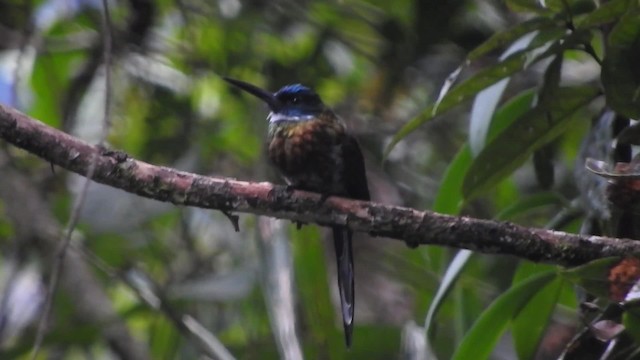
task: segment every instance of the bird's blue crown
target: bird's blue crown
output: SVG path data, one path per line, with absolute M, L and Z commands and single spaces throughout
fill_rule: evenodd
M 284 94 L 299 94 L 308 93 L 315 94 L 315 92 L 308 87 L 305 86 L 301 84 L 291 84 L 283 87 L 275 93 L 276 96 Z
M 324 110 L 324 105 L 317 93 L 310 88 L 300 84 L 291 84 L 283 87 L 274 94 L 274 97 L 282 104 L 282 108 L 278 112 L 279 114 L 296 117 L 301 116 L 314 115 Z

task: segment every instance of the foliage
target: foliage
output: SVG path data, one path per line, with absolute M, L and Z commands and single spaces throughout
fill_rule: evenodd
M 526 225 L 578 232 L 578 224 L 598 223 L 599 229 L 622 229 L 628 215 L 612 207 L 608 218 L 584 199 L 607 196 L 602 186 L 594 190 L 576 184 L 593 175 L 584 170 L 585 157 L 593 156 L 590 128 L 608 112 L 622 119 L 639 118 L 640 7 L 636 0 L 377 1 L 277 1 L 127 0 L 109 2 L 112 47 L 110 73 L 112 101 L 106 105 L 103 12 L 100 1 L 3 1 L 0 11 L 0 91 L 0 100 L 46 123 L 94 142 L 100 139 L 106 106 L 113 110 L 107 143 L 142 160 L 195 172 L 251 180 L 280 182 L 263 157 L 267 109 L 254 99 L 229 87 L 220 76 L 231 76 L 274 91 L 289 82 L 309 84 L 344 118 L 364 149 L 373 199 L 439 212 L 511 221 Z M 374 358 L 414 357 L 421 352 L 408 345 L 409 323 L 418 322 L 425 343 L 421 350 L 437 358 L 489 358 L 492 354 L 523 359 L 554 358 L 564 349 L 579 324 L 574 283 L 601 297 L 594 305 L 600 315 L 616 300 L 626 306 L 616 319 L 634 342 L 640 337 L 636 299 L 610 297 L 612 287 L 625 289 L 638 278 L 611 281 L 611 274 L 634 274 L 633 260 L 607 259 L 570 270 L 439 248 L 413 249 L 363 236 L 356 241 L 356 321 L 353 350 L 345 350 L 337 308 L 334 261 L 323 231 L 311 226 L 267 231 L 262 218 L 243 217 L 237 234 L 225 215 L 197 209 L 179 209 L 93 184 L 89 188 L 76 234 L 108 303 L 154 359 L 198 358 L 205 352 L 193 329 L 179 322 L 186 313 L 202 325 L 205 339 L 218 341 L 233 357 L 250 359 L 291 358 L 296 343 L 305 358 Z M 43 341 L 46 356 L 103 356 L 112 351 L 103 324 L 84 319 L 68 288 L 61 288 L 52 308 L 52 324 Z M 7 149 L 14 167 L 27 174 L 59 223 L 67 222 L 80 182 L 14 149 Z M 52 252 L 19 236 L 8 216 L 0 216 L 1 274 L 10 279 L 13 269 L 31 269 L 35 262 L 46 280 Z M 0 327 L 0 358 L 27 358 L 38 331 L 33 325 L 10 336 Z M 589 163 L 606 167 L 608 153 Z M 633 233 L 602 231 L 605 235 L 633 237 Z M 552 330 L 561 344 L 552 349 Z M 155 304 L 149 292 L 163 301 L 163 307 Z M 613 138 L 607 138 L 605 148 L 612 149 Z M 285 331 L 295 320 L 296 332 Z
M 564 136 L 568 131 L 575 132 L 577 126 L 584 126 L 592 102 L 605 94 L 606 105 L 623 116 L 636 117 L 638 84 L 636 71 L 632 70 L 639 37 L 636 31 L 638 3 L 633 1 L 610 1 L 599 7 L 590 2 L 539 3 L 524 1 L 507 1 L 508 5 L 517 12 L 537 13 L 534 17 L 506 31 L 497 33 L 469 53 L 463 65 L 449 76 L 436 102 L 406 124 L 396 134 L 385 151 L 388 155 L 396 144 L 430 120 L 471 98 L 476 99 L 470 114 L 469 143 L 464 146 L 448 167 L 433 210 L 457 213 L 479 195 L 490 196 L 490 191 L 502 188 L 501 183 L 534 154 L 535 174 L 541 191 L 554 182 L 554 166 L 538 166 L 536 157 L 544 149 L 561 141 L 576 146 L 575 137 Z M 513 318 L 513 335 L 517 354 L 520 359 L 534 358 L 546 327 L 551 325 L 550 320 L 563 282 L 554 282 L 553 288 L 543 290 L 526 282 L 513 287 L 497 299 L 481 316 L 465 336 L 454 357 L 463 358 L 487 358 L 503 330 L 504 320 Z M 608 290 L 615 286 L 608 269 L 619 263 L 620 259 L 610 259 L 603 265 L 586 266 L 597 270 L 597 274 L 573 271 L 568 278 L 598 295 L 615 300 Z M 513 75 L 528 71 L 534 63 L 547 59 L 541 85 L 509 97 L 505 91 Z M 591 57 L 601 71 L 602 81 L 580 81 L 569 84 L 562 76 L 572 68 L 563 64 L 563 60 L 584 61 L 584 57 Z M 532 212 L 541 205 L 559 204 L 556 196 L 541 192 L 507 207 L 497 207 L 497 218 L 514 216 L 518 212 Z M 457 85 L 453 86 L 463 68 L 469 67 L 488 51 L 509 47 L 494 65 L 485 67 Z M 451 287 L 451 278 L 461 273 L 464 265 L 457 261 L 449 266 L 442 286 Z M 622 281 L 623 297 L 637 278 L 630 276 Z M 443 299 L 437 296 L 430 309 L 438 308 Z M 627 326 L 636 326 L 632 316 L 626 316 Z M 426 322 L 428 331 L 433 321 L 431 310 Z M 502 98 L 514 99 L 495 109 Z M 526 98 L 533 90 L 537 93 L 536 99 Z M 519 297 L 520 291 L 530 291 L 527 296 Z M 532 313 L 522 320 L 525 312 Z M 599 286 L 586 286 L 593 282 Z M 585 146 L 597 146 L 587 142 Z M 525 306 L 529 311 L 519 310 Z

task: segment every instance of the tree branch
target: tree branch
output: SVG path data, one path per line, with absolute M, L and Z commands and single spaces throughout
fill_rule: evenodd
M 149 164 L 129 157 L 126 153 L 99 148 L 44 124 L 8 107 L 0 105 L 0 137 L 54 164 L 81 175 L 86 175 L 91 163 L 95 161 L 93 180 L 111 186 L 145 197 L 181 205 L 270 216 L 308 223 L 347 225 L 354 230 L 406 241 L 410 246 L 437 245 L 468 249 L 489 254 L 507 254 L 530 260 L 572 266 L 607 256 L 626 256 L 633 253 L 640 253 L 640 242 L 632 240 L 580 235 L 548 230 L 522 227 L 511 223 L 445 215 L 403 207 L 331 197 L 321 204 L 319 194 L 300 191 L 290 191 L 285 187 L 263 182 L 249 182 L 203 176 Z

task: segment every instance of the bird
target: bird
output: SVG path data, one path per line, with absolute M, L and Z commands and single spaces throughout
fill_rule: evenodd
M 324 104 L 320 97 L 312 88 L 299 84 L 287 85 L 272 93 L 249 83 L 224 76 L 223 80 L 263 101 L 269 106 L 267 145 L 269 159 L 291 188 L 320 193 L 325 200 L 330 196 L 338 196 L 361 200 L 369 201 L 370 197 L 363 154 L 356 138 L 349 133 L 343 120 L 335 114 L 331 108 Z M 332 229 L 337 265 L 338 284 L 346 346 L 351 348 L 354 322 L 355 298 L 353 250 L 352 246 L 353 232 L 346 226 L 333 225 Z

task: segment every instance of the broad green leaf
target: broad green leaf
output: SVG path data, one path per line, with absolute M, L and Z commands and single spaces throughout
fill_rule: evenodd
M 74 65 L 84 57 L 81 53 L 46 53 L 38 54 L 32 71 L 30 80 L 31 86 L 34 96 L 28 114 L 53 127 L 59 127 L 61 120 L 61 108 L 70 77 L 70 71 Z
M 444 113 L 460 103 L 476 95 L 478 92 L 508 76 L 522 69 L 526 61 L 526 53 L 520 53 L 511 57 L 500 63 L 481 71 L 447 93 L 438 104 L 434 104 L 428 107 L 419 115 L 403 126 L 394 136 L 391 142 L 384 153 L 388 154 L 396 143 L 415 130 L 424 123 L 432 119 L 437 115 Z
M 438 310 L 444 301 L 447 295 L 452 288 L 455 282 L 473 254 L 473 252 L 469 250 L 458 251 L 448 266 L 436 293 L 429 307 L 425 320 L 425 328 L 427 335 L 431 332 L 433 320 Z
M 521 309 L 530 301 L 532 297 L 552 281 L 557 278 L 557 271 L 551 270 L 534 276 L 510 288 L 496 299 L 480 316 L 466 334 L 462 342 L 457 348 L 452 358 L 455 360 L 461 360 L 474 359 L 478 360 L 487 359 L 493 350 L 496 344 L 505 331 L 508 325 L 514 317 L 518 315 Z
M 462 71 L 468 64 L 465 62 L 448 75 L 446 79 L 440 90 L 437 98 L 435 103 L 433 112 L 436 112 L 438 107 L 443 99 L 448 93 L 449 91 L 456 82 L 459 76 Z
M 150 327 L 146 331 L 149 337 L 149 346 L 151 354 L 153 358 L 174 358 L 177 354 L 179 347 L 180 339 L 180 334 L 178 330 L 170 320 L 158 314 L 153 317 L 155 317 L 154 321 L 149 322 Z
M 608 105 L 617 112 L 631 118 L 640 118 L 640 72 L 638 68 L 640 61 L 640 10 L 637 6 L 637 2 L 633 2 L 634 6 L 626 12 L 609 34 L 606 55 L 603 61 L 602 80 Z
M 404 125 L 394 136 L 385 150 L 385 158 L 399 141 L 418 128 L 419 126 L 459 104 L 475 96 L 478 92 L 515 73 L 545 58 L 562 52 L 568 48 L 572 48 L 577 44 L 584 43 L 590 39 L 591 33 L 587 31 L 577 31 L 558 39 L 553 37 L 565 33 L 558 30 L 548 31 L 538 35 L 530 48 L 516 53 L 508 57 L 504 61 L 482 70 L 454 88 L 443 96 L 440 102 L 430 105 L 417 116 Z M 551 40 L 557 40 L 549 45 L 543 45 Z
M 495 110 L 498 105 L 509 82 L 512 77 L 507 77 L 479 92 L 473 100 L 473 105 L 469 114 L 469 143 L 472 155 L 477 156 L 485 145 L 486 138 L 493 119 Z M 551 44 L 549 39 L 555 39 L 563 34 L 554 29 L 550 31 L 530 33 L 522 37 L 515 42 L 501 55 L 499 60 L 502 61 L 511 55 L 528 47 L 534 47 L 538 44 Z
M 472 159 L 471 153 L 468 145 L 465 145 L 454 158 L 444 175 L 433 207 L 434 211 L 442 213 L 457 214 L 462 209 L 463 201 L 461 190 L 464 177 Z M 505 104 L 494 114 L 487 138 L 492 139 L 505 128 L 530 108 L 535 93 L 532 88 L 522 92 Z M 458 252 L 447 269 L 436 294 L 430 305 L 425 322 L 425 328 L 427 332 L 431 331 L 431 323 L 443 301 L 473 253 L 467 250 Z
M 532 298 L 522 309 L 519 313 L 513 320 L 513 324 L 512 333 L 517 354 L 519 360 L 533 359 L 536 353 L 538 346 L 554 310 L 562 289 L 564 282 L 561 277 L 556 277 L 553 281 L 548 284 L 537 293 Z M 534 264 L 529 262 L 522 262 L 514 276 L 514 285 L 526 280 L 527 277 L 546 271 L 554 270 L 554 266 Z
M 575 21 L 576 28 L 581 28 L 581 29 L 598 26 L 615 21 L 626 12 L 629 6 L 630 2 L 635 0 L 613 0 L 602 3 L 600 7 L 581 18 Z
M 533 152 L 533 162 L 536 178 L 541 188 L 548 189 L 553 185 L 554 179 L 554 167 L 553 162 L 554 158 L 553 154 L 554 146 L 552 142 L 541 147 Z M 546 69 L 544 76 L 544 81 L 539 96 L 539 103 L 543 104 L 549 102 L 556 94 L 560 82 L 563 59 L 563 54 L 558 54 Z
M 458 214 L 462 208 L 462 194 L 461 192 L 462 180 L 467 169 L 472 160 L 471 154 L 468 145 L 464 145 L 456 155 L 448 167 L 443 178 L 433 206 L 433 211 L 450 214 Z M 425 321 L 426 342 L 431 348 L 429 336 L 432 330 L 432 322 L 442 304 L 473 253 L 467 250 L 462 250 L 457 252 L 453 259 L 448 265 L 444 275 L 439 285 L 436 293 L 430 304 Z
M 487 145 L 474 161 L 466 175 L 463 185 L 463 193 L 467 201 L 488 190 L 523 163 L 532 152 L 554 139 L 568 128 L 571 123 L 572 115 L 593 100 L 598 95 L 598 89 L 594 87 L 583 86 L 577 87 L 559 88 L 555 96 L 548 101 L 527 112 L 521 119 L 510 126 L 493 141 Z
M 470 52 L 467 57 L 467 61 L 472 61 L 476 60 L 492 51 L 506 46 L 522 36 L 533 31 L 546 29 L 557 26 L 556 22 L 548 18 L 537 17 L 523 22 L 511 28 L 495 34 L 483 43 Z
M 152 109 L 152 101 L 145 93 L 135 86 L 127 89 L 123 89 L 122 93 L 126 94 L 123 98 L 120 107 L 123 114 L 126 114 L 127 121 L 120 121 L 115 124 L 113 140 L 111 142 L 114 147 L 124 149 L 133 156 L 143 156 L 145 147 L 148 146 L 148 142 L 151 138 L 150 134 L 154 134 L 150 126 L 158 126 L 155 124 L 151 125 L 146 119 L 150 118 L 150 112 Z
M 501 133 L 524 114 L 532 108 L 534 99 L 536 95 L 536 90 L 532 88 L 523 91 L 516 95 L 504 104 L 494 115 L 487 136 L 487 141 L 491 142 Z
M 495 110 L 503 95 L 504 91 L 509 83 L 510 77 L 508 77 L 479 92 L 474 99 L 470 114 L 469 127 L 469 144 L 473 155 L 476 156 L 484 147 L 487 134 L 491 125 Z M 531 33 L 521 38 L 504 52 L 500 60 L 519 50 L 527 47 L 535 38 L 535 34 Z
M 541 6 L 539 1 L 535 0 L 507 0 L 506 3 L 509 8 L 510 9 L 516 12 L 533 12 L 542 15 L 552 15 L 552 12 L 548 9 Z
M 468 169 L 472 162 L 472 156 L 468 145 L 464 145 L 456 155 L 447 168 L 441 182 L 440 187 L 436 196 L 432 210 L 436 212 L 448 214 L 458 214 L 464 205 L 462 191 L 462 184 Z M 494 115 L 489 129 L 488 138 L 490 141 L 528 110 L 529 110 L 536 92 L 532 89 L 528 89 L 515 96 L 501 107 Z
M 626 330 L 629 335 L 633 338 L 636 343 L 640 343 L 640 316 L 634 311 L 627 311 L 623 314 L 623 318 L 622 320 Z
M 545 0 L 545 5 L 555 13 L 560 14 L 568 18 L 593 11 L 596 7 L 594 0 Z
M 447 168 L 442 179 L 438 192 L 436 195 L 433 207 L 433 211 L 445 214 L 458 214 L 462 207 L 463 199 L 461 190 L 464 177 L 468 168 L 472 161 L 471 153 L 468 145 L 464 145 L 456 155 Z
M 527 261 L 523 261 L 519 263 L 518 267 L 513 275 L 512 282 L 512 286 L 519 284 L 536 275 L 555 270 L 557 270 L 556 266 L 547 264 L 539 263 L 535 263 Z
M 461 190 L 462 180 L 472 159 L 468 145 L 464 145 L 454 158 L 447 169 L 444 176 L 433 207 L 434 211 L 442 213 L 457 214 L 462 208 L 462 198 Z M 441 305 L 473 253 L 470 251 L 464 250 L 457 253 L 449 265 L 438 288 L 437 292 L 430 304 L 425 322 L 425 328 L 428 334 L 432 331 L 432 321 Z M 504 113 L 508 114 L 512 111 L 510 109 Z M 429 343 L 428 335 L 426 340 Z M 498 121 L 499 124 L 504 121 Z

